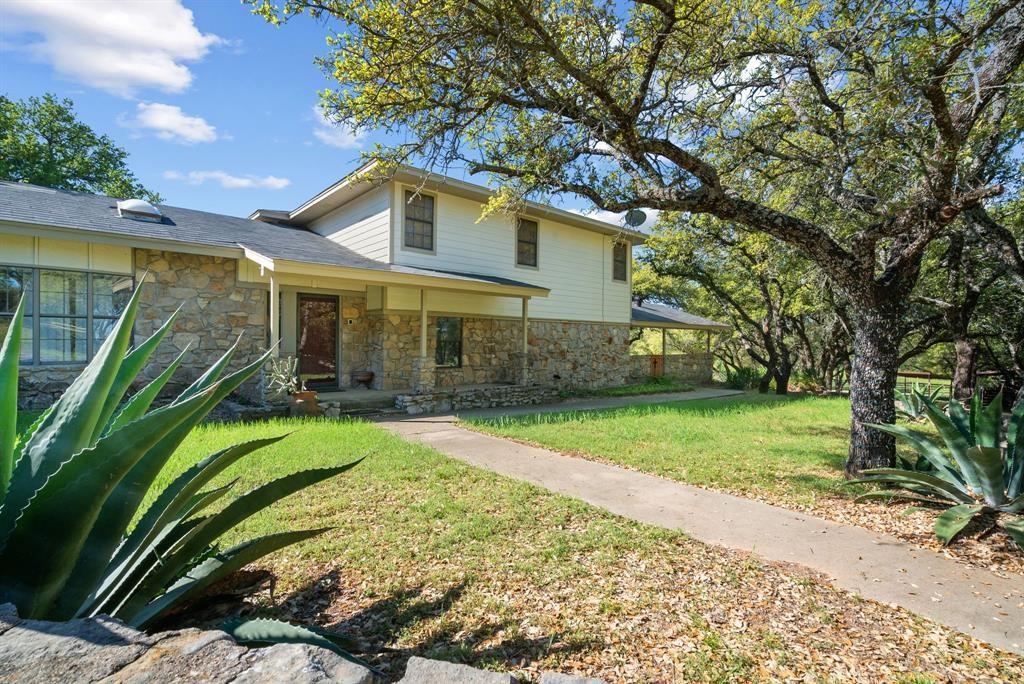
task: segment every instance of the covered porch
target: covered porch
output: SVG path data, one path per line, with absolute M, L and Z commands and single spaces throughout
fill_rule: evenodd
M 401 396 L 531 384 L 529 357 L 530 299 L 547 296 L 548 290 L 524 283 L 481 275 L 432 271 L 368 261 L 365 269 L 276 259 L 247 250 L 247 259 L 240 263 L 240 278 L 267 291 L 267 342 L 279 356 L 295 356 L 302 381 L 326 400 L 340 404 L 383 403 Z M 472 329 L 463 330 L 463 320 L 472 321 Z
M 670 378 L 700 384 L 710 382 L 713 363 L 712 352 L 712 337 L 731 331 L 730 325 L 704 318 L 671 306 L 634 300 L 631 311 L 631 328 L 638 331 L 654 330 L 660 338 L 660 344 L 655 353 L 643 354 L 631 354 L 631 364 L 630 375 L 632 380 L 639 381 L 648 378 Z M 696 344 L 690 344 L 685 348 L 670 352 L 669 335 L 671 331 L 688 331 L 701 340 Z

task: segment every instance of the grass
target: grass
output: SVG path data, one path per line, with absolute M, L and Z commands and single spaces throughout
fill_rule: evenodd
M 333 530 L 261 561 L 278 579 L 273 596 L 260 595 L 257 611 L 285 619 L 324 625 L 356 636 L 370 647 L 389 646 L 400 650 L 370 657 L 391 675 L 401 675 L 405 658 L 414 654 L 506 670 L 535 680 L 542 669 L 574 672 L 618 682 L 683 681 L 725 682 L 800 678 L 827 681 L 852 650 L 858 654 L 852 666 L 857 677 L 883 679 L 920 672 L 938 681 L 978 679 L 978 672 L 1009 679 L 1024 672 L 1024 661 L 985 648 L 963 636 L 880 604 L 857 600 L 797 571 L 762 563 L 757 558 L 694 542 L 681 533 L 630 522 L 570 499 L 462 464 L 426 447 L 405 442 L 374 425 L 364 422 L 290 419 L 257 424 L 203 425 L 192 433 L 159 477 L 160 486 L 205 455 L 236 442 L 290 432 L 289 438 L 249 456 L 221 475 L 215 485 L 239 479 L 229 497 L 291 472 L 367 458 L 352 471 L 283 500 L 230 533 L 223 544 L 270 532 L 328 526 Z
M 490 419 L 468 419 L 473 428 L 504 437 L 540 444 L 560 451 L 582 453 L 651 473 L 699 485 L 747 493 L 770 493 L 802 504 L 821 496 L 851 496 L 855 490 L 843 485 L 843 469 L 847 451 L 850 409 L 848 400 L 841 398 L 791 398 L 772 395 L 745 394 L 741 396 L 601 410 L 538 414 Z
M 562 396 L 569 397 L 620 397 L 662 393 L 667 392 L 676 392 L 691 391 L 696 388 L 691 384 L 686 383 L 670 378 L 660 378 L 650 377 L 645 382 L 630 385 L 592 390 L 581 389 L 564 392 Z

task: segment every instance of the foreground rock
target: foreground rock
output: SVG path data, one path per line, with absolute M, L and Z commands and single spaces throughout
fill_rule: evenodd
M 250 684 L 275 684 L 282 681 L 292 684 L 372 684 L 379 681 L 370 670 L 325 649 L 305 644 L 280 644 L 253 650 L 237 644 L 226 632 L 187 629 L 148 635 L 107 617 L 51 622 L 20 619 L 12 604 L 0 605 L 0 682 L 38 683 L 75 682 L 119 682 L 164 684 L 178 682 Z M 463 665 L 411 657 L 402 681 L 406 684 L 514 684 L 515 680 L 508 674 L 485 671 Z M 545 673 L 540 681 L 545 684 L 603 684 L 597 680 Z
M 268 684 L 285 681 L 297 684 L 371 684 L 375 679 L 370 670 L 344 659 L 332 651 L 302 644 L 281 644 L 259 649 L 249 649 L 236 643 L 225 632 L 188 629 L 148 635 L 128 627 L 119 621 L 104 617 L 64 622 L 49 622 L 19 619 L 13 606 L 0 606 L 0 681 L 35 682 L 190 682 Z

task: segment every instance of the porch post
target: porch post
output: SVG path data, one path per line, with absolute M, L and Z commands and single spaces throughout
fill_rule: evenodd
M 521 344 L 519 353 L 513 355 L 513 366 L 512 371 L 515 383 L 521 385 L 528 385 L 533 384 L 531 372 L 529 346 L 529 297 L 522 297 L 521 302 Z
M 521 320 L 521 341 L 522 343 L 521 350 L 524 355 L 528 353 L 529 349 L 528 332 L 528 319 L 529 297 L 522 297 Z
M 666 349 L 667 347 L 667 329 L 663 327 L 661 330 L 661 376 L 665 378 L 667 369 L 666 365 L 667 361 L 666 359 L 667 353 Z
M 426 290 L 421 288 L 420 295 L 420 305 L 419 344 L 419 355 L 421 359 L 426 359 L 427 355 L 427 337 L 428 321 L 426 303 Z
M 273 272 L 270 272 L 269 293 L 269 319 L 270 341 L 271 353 L 274 358 L 280 356 L 279 305 L 280 296 L 278 283 Z
M 420 295 L 419 349 L 419 356 L 412 361 L 412 368 L 411 383 L 413 392 L 419 394 L 426 394 L 434 392 L 436 388 L 436 370 L 434 361 L 428 358 L 428 319 L 426 301 L 426 290 L 421 288 Z

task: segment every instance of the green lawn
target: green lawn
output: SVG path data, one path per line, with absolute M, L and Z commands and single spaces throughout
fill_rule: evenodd
M 802 504 L 822 495 L 850 496 L 854 490 L 842 485 L 850 416 L 849 400 L 839 398 L 789 398 L 772 395 L 748 394 L 734 397 L 599 410 L 526 415 L 494 419 L 467 420 L 472 427 L 501 436 L 540 444 L 560 451 L 586 454 L 647 472 L 695 484 L 747 493 L 770 493 Z
M 371 424 L 362 422 L 288 419 L 256 424 L 206 425 L 194 431 L 159 478 L 161 485 L 206 454 L 239 441 L 290 432 L 288 439 L 245 458 L 219 477 L 219 484 L 238 478 L 233 495 L 290 472 L 368 458 L 351 472 L 287 498 L 253 518 L 224 541 L 282 530 L 330 526 L 331 532 L 275 554 L 258 564 L 278 577 L 275 594 L 258 596 L 258 611 L 281 618 L 324 625 L 354 635 L 371 647 L 388 646 L 399 650 L 368 657 L 387 672 L 400 676 L 405 659 L 413 653 L 507 671 L 535 680 L 542 669 L 575 672 L 618 682 L 704 681 L 721 682 L 803 678 L 823 682 L 833 677 L 838 663 L 855 678 L 916 681 L 1011 679 L 1024 673 L 1024 659 L 992 651 L 964 637 L 890 607 L 856 599 L 799 572 L 688 539 L 685 535 L 623 520 L 582 503 L 454 461 L 422 445 L 412 445 Z
M 564 393 L 564 396 L 579 397 L 617 397 L 632 396 L 670 392 L 681 392 L 695 389 L 694 385 L 669 378 L 656 378 L 652 377 L 641 383 L 629 385 L 593 390 L 575 390 Z

